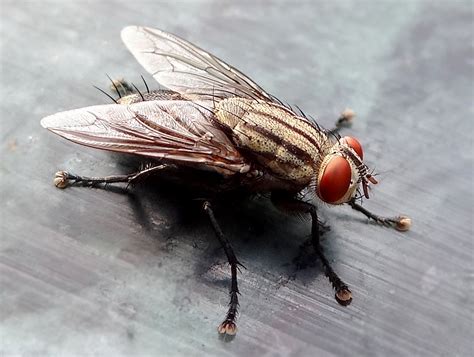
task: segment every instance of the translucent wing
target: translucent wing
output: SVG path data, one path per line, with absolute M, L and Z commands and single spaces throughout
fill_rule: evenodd
M 248 165 L 223 132 L 211 125 L 212 113 L 202 108 L 198 102 L 192 102 L 184 100 L 159 100 L 135 103 L 127 106 L 117 104 L 93 106 L 59 113 L 43 118 L 41 122 L 42 126 L 67 139 L 80 144 L 101 149 L 135 154 L 193 166 L 204 166 L 224 174 L 248 171 Z
M 194 95 L 211 98 L 225 98 L 233 96 L 270 101 L 274 101 L 273 97 L 267 93 L 247 76 L 218 58 L 194 45 L 174 35 L 155 29 L 144 27 L 130 26 L 123 29 L 121 33 L 122 40 L 141 65 L 160 83 L 166 87 L 177 92 L 190 99 L 194 99 Z

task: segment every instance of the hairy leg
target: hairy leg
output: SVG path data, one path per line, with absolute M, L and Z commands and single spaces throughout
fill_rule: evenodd
M 114 175 L 102 177 L 93 177 L 81 176 L 70 173 L 66 171 L 59 171 L 55 174 L 54 183 L 56 187 L 63 189 L 72 184 L 72 185 L 79 184 L 83 186 L 93 186 L 104 183 L 104 184 L 115 183 L 124 183 L 131 184 L 142 178 L 151 174 L 162 170 L 169 167 L 169 165 L 164 164 L 160 165 L 149 167 L 130 174 L 120 175 Z
M 229 309 L 223 322 L 219 325 L 218 330 L 219 334 L 225 338 L 234 336 L 237 330 L 236 319 L 238 312 L 238 305 L 239 307 L 238 297 L 239 291 L 237 281 L 237 269 L 240 264 L 237 259 L 230 243 L 225 237 L 214 215 L 213 210 L 209 201 L 205 201 L 203 207 L 204 211 L 206 212 L 210 220 L 218 240 L 224 250 L 231 268 L 231 285 L 229 293 L 230 295 Z
M 328 278 L 336 292 L 335 297 L 340 304 L 345 306 L 350 304 L 352 300 L 352 294 L 348 287 L 339 277 L 332 268 L 331 265 L 325 255 L 322 247 L 320 244 L 320 230 L 316 206 L 300 200 L 299 199 L 289 195 L 276 193 L 277 194 L 272 194 L 272 200 L 276 206 L 286 212 L 311 214 L 310 215 L 312 219 L 311 240 L 314 249 L 325 270 L 325 274 Z
M 116 93 L 119 97 L 119 98 L 135 93 L 136 91 L 129 82 L 122 78 L 113 80 L 109 76 L 110 82 L 111 80 L 110 90 Z
M 408 216 L 386 217 L 380 216 L 371 212 L 355 202 L 355 200 L 348 201 L 348 203 L 353 209 L 362 213 L 367 217 L 375 221 L 375 222 L 384 226 L 394 228 L 400 231 L 406 231 L 410 229 L 411 225 L 411 220 Z

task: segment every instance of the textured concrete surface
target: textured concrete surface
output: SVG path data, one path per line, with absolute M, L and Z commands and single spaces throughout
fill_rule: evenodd
M 1 300 L 0 351 L 2 355 L 273 355 L 465 356 L 472 354 L 473 328 L 473 132 L 472 3 L 468 1 L 260 2 L 180 2 L 4 1 L 0 2 L 1 50 L 1 192 L 0 291 Z M 206 218 L 176 191 L 156 189 L 151 182 L 127 194 L 120 191 L 74 187 L 60 192 L 50 182 L 57 168 L 96 176 L 133 170 L 132 166 L 115 155 L 75 145 L 44 131 L 39 124 L 41 117 L 58 111 L 108 102 L 91 84 L 107 88 L 105 73 L 137 82 L 144 72 L 120 42 L 120 28 L 132 24 L 148 25 L 173 32 L 218 55 L 251 76 L 268 91 L 318 117 L 322 125 L 330 126 L 340 110 L 349 106 L 359 114 L 354 127 L 345 131 L 361 139 L 368 163 L 380 173 L 379 183 L 366 207 L 383 214 L 408 213 L 414 220 L 413 230 L 405 234 L 372 225 L 347 207 L 321 207 L 321 216 L 333 227 L 323 242 L 336 270 L 350 284 L 355 299 L 350 307 L 341 307 L 334 301 L 330 286 L 318 266 L 297 272 L 294 279 L 287 279 L 294 271 L 292 261 L 309 232 L 309 222 L 280 214 L 264 199 L 220 209 L 217 215 L 246 268 L 240 276 L 241 306 L 238 337 L 228 344 L 217 339 L 216 327 L 226 312 L 229 272 Z

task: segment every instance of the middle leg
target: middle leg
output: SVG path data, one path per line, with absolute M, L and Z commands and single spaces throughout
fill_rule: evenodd
M 307 202 L 302 201 L 290 195 L 274 193 L 272 196 L 272 200 L 278 208 L 288 212 L 310 214 L 312 220 L 311 241 L 314 249 L 325 270 L 325 274 L 335 290 L 335 298 L 341 305 L 345 306 L 350 304 L 352 300 L 352 294 L 348 287 L 339 277 L 332 267 L 325 255 L 322 247 L 320 244 L 320 230 L 316 206 Z

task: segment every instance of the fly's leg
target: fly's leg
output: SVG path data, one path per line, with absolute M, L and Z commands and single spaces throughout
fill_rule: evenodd
M 335 127 L 332 129 L 328 131 L 331 133 L 338 134 L 341 129 L 343 128 L 350 127 L 352 124 L 353 118 L 355 117 L 355 113 L 352 109 L 346 108 L 340 115 L 338 119 L 336 120 Z
M 224 320 L 218 327 L 218 333 L 224 338 L 232 338 L 237 333 L 236 319 L 238 312 L 238 305 L 239 307 L 238 297 L 239 291 L 237 281 L 237 269 L 240 264 L 237 259 L 230 243 L 225 237 L 214 215 L 210 202 L 206 201 L 203 206 L 204 211 L 207 213 L 218 240 L 224 250 L 231 268 L 231 276 L 230 299 L 228 311 Z
M 336 301 L 341 305 L 346 306 L 350 304 L 352 300 L 352 294 L 348 287 L 339 277 L 332 268 L 324 253 L 322 246 L 320 244 L 320 230 L 316 206 L 293 197 L 282 194 L 274 194 L 272 196 L 272 200 L 277 207 L 288 212 L 310 214 L 312 220 L 311 237 L 311 242 L 316 253 L 324 268 L 325 274 L 336 292 L 335 297 Z
M 367 217 L 375 221 L 375 222 L 384 226 L 394 228 L 400 231 L 408 231 L 411 226 L 411 219 L 408 217 L 403 215 L 395 217 L 386 217 L 380 216 L 369 211 L 360 205 L 355 202 L 355 200 L 348 201 L 348 203 L 353 209 L 362 213 Z
M 66 171 L 59 171 L 55 174 L 54 181 L 53 181 L 56 187 L 63 189 L 72 184 L 80 184 L 83 186 L 94 186 L 98 184 L 120 183 L 124 183 L 131 184 L 137 181 L 137 180 L 157 171 L 160 171 L 168 167 L 170 165 L 161 165 L 149 167 L 134 173 L 122 175 L 114 175 L 102 177 L 91 177 L 81 176 L 70 173 Z
M 111 90 L 117 93 L 117 94 L 120 98 L 135 93 L 135 90 L 125 79 L 121 78 L 122 79 L 116 79 L 114 80 L 110 79 L 111 81 L 110 90 Z
M 323 251 L 323 248 L 320 244 L 319 224 L 318 220 L 317 209 L 314 205 L 303 202 L 300 203 L 304 204 L 302 208 L 306 205 L 305 209 L 311 215 L 312 221 L 312 229 L 311 233 L 312 243 L 315 250 L 325 270 L 325 274 L 328 278 L 336 292 L 335 294 L 335 298 L 338 303 L 344 306 L 346 306 L 350 304 L 352 300 L 352 294 L 348 287 L 339 277 L 335 272 L 331 266 Z

